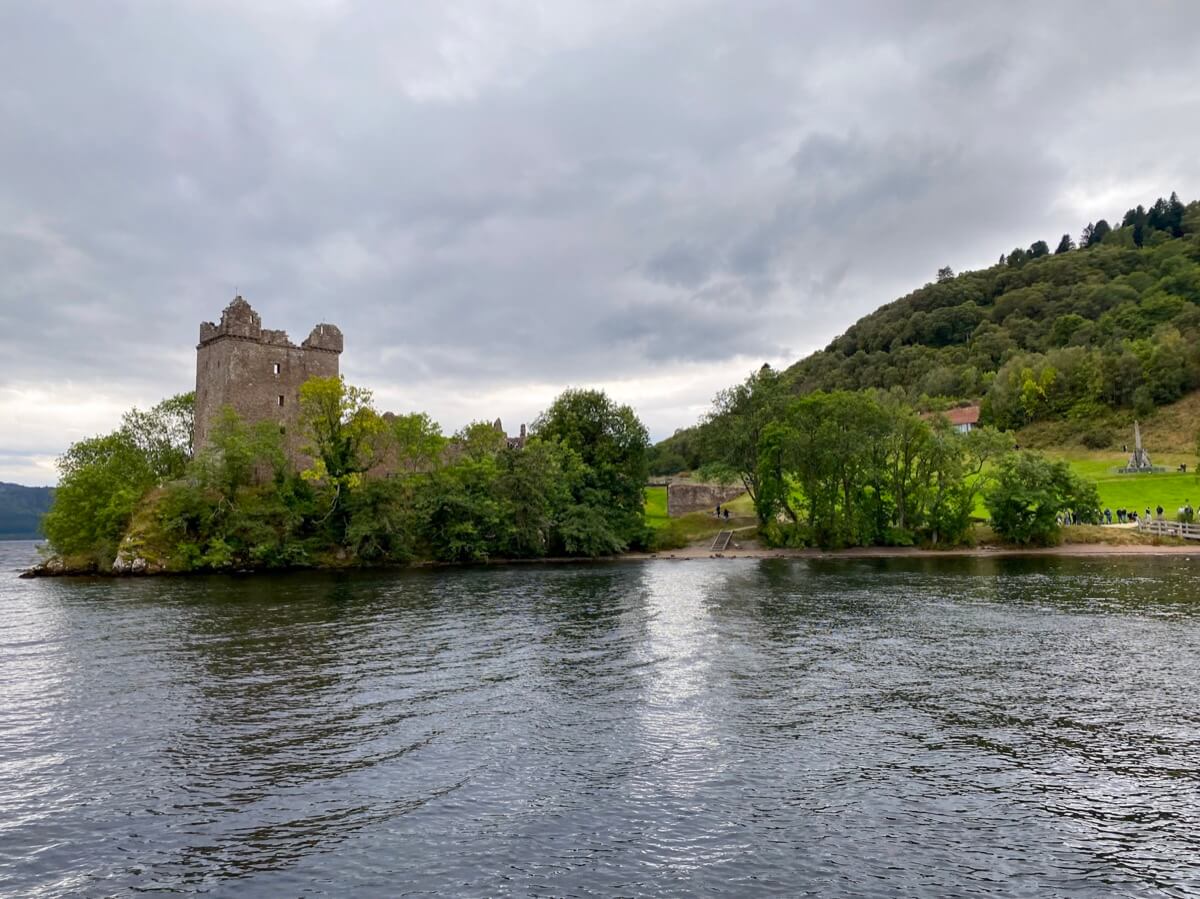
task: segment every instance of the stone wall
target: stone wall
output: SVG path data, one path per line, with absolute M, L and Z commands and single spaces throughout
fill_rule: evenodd
M 339 372 L 339 356 L 343 348 L 343 337 L 336 325 L 318 324 L 301 346 L 295 346 L 283 331 L 262 329 L 260 316 L 239 296 L 223 311 L 220 323 L 202 322 L 197 353 L 195 422 L 195 450 L 199 452 L 209 444 L 211 430 L 222 408 L 230 405 L 246 423 L 269 421 L 278 422 L 284 436 L 284 446 L 293 465 L 301 466 L 307 463 L 300 452 L 303 441 L 298 428 L 300 386 L 311 377 L 336 376 Z
M 742 485 L 720 485 L 672 481 L 667 488 L 667 508 L 669 517 L 677 517 L 692 512 L 705 510 L 713 512 L 718 504 L 723 504 L 740 496 L 746 492 Z

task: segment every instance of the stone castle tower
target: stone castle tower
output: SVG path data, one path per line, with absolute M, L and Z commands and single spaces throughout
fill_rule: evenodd
M 297 428 L 300 386 L 309 378 L 335 376 L 339 373 L 339 357 L 343 349 L 343 335 L 337 326 L 319 323 L 300 346 L 293 345 L 285 331 L 262 329 L 260 317 L 240 295 L 224 309 L 219 324 L 201 323 L 197 355 L 195 409 L 195 450 L 199 452 L 208 445 L 212 427 L 223 406 L 231 406 L 246 423 L 278 421 L 284 435 L 284 445 L 293 464 L 301 462 L 302 439 Z

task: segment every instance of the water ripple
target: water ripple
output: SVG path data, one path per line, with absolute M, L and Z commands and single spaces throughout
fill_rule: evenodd
M 1200 610 L 1193 586 L 1200 562 L 1172 559 L 701 562 L 124 582 L 0 580 L 0 895 L 102 897 L 126 892 L 252 896 L 651 895 L 1040 896 L 1090 894 L 1185 896 L 1200 893 Z M 32 552 L 29 545 L 0 544 L 0 572 L 17 569 Z

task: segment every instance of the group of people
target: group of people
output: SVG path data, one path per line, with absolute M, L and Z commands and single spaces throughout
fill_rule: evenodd
M 730 517 L 730 513 L 727 507 L 723 509 L 719 503 L 715 509 L 715 516 L 719 519 L 723 518 L 727 521 Z
M 1123 524 L 1131 523 L 1136 524 L 1147 521 L 1165 521 L 1165 510 L 1161 504 L 1155 508 L 1153 515 L 1148 506 L 1140 516 L 1136 509 L 1130 510 L 1123 508 L 1118 508 L 1115 513 L 1111 509 L 1106 507 L 1103 512 L 1104 523 L 1110 525 L 1114 523 Z M 1185 500 L 1185 504 L 1177 510 L 1177 520 L 1183 522 L 1193 522 L 1195 512 L 1189 500 Z
M 1118 508 L 1114 514 L 1113 510 L 1106 507 L 1103 512 L 1104 519 L 1106 524 L 1113 524 L 1114 520 L 1120 524 L 1132 523 L 1136 525 L 1140 521 L 1148 521 L 1155 517 L 1159 520 L 1164 520 L 1164 509 L 1160 504 L 1152 517 L 1151 509 L 1147 506 L 1140 517 L 1136 509 L 1130 510 L 1123 508 Z

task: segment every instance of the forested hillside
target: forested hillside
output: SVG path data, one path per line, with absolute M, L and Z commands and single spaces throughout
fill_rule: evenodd
M 783 381 L 791 393 L 877 388 L 900 392 L 915 406 L 934 409 L 973 399 L 981 402 L 984 422 L 1010 430 L 1041 421 L 1071 421 L 1082 439 L 1095 421 L 1111 421 L 1116 411 L 1144 416 L 1200 386 L 1200 202 L 1185 205 L 1175 196 L 1128 210 L 1114 227 L 1104 220 L 1086 224 L 1078 238 L 1063 234 L 1054 247 L 1044 239 L 1006 253 L 990 268 L 958 274 L 943 267 L 934 281 L 860 319 L 826 348 L 784 370 Z M 702 427 L 682 431 L 655 447 L 651 462 L 655 473 L 692 468 L 704 462 Z
M 1115 229 L 1104 220 L 1085 226 L 1078 244 L 1064 234 L 1053 251 L 1042 241 L 1004 255 L 992 268 L 956 275 L 942 268 L 937 280 L 859 320 L 828 346 L 784 372 L 796 391 L 902 387 L 911 397 L 983 398 L 984 420 L 1010 429 L 1035 420 L 1072 415 L 1087 419 L 1100 408 L 1135 408 L 1143 415 L 1200 385 L 1200 211 L 1200 202 L 1184 206 L 1173 193 L 1170 198 L 1128 211 Z
M 53 489 L 45 487 L 30 487 L 0 482 L 0 539 L 32 539 L 41 535 L 40 523 L 42 517 L 50 507 L 53 496 Z

